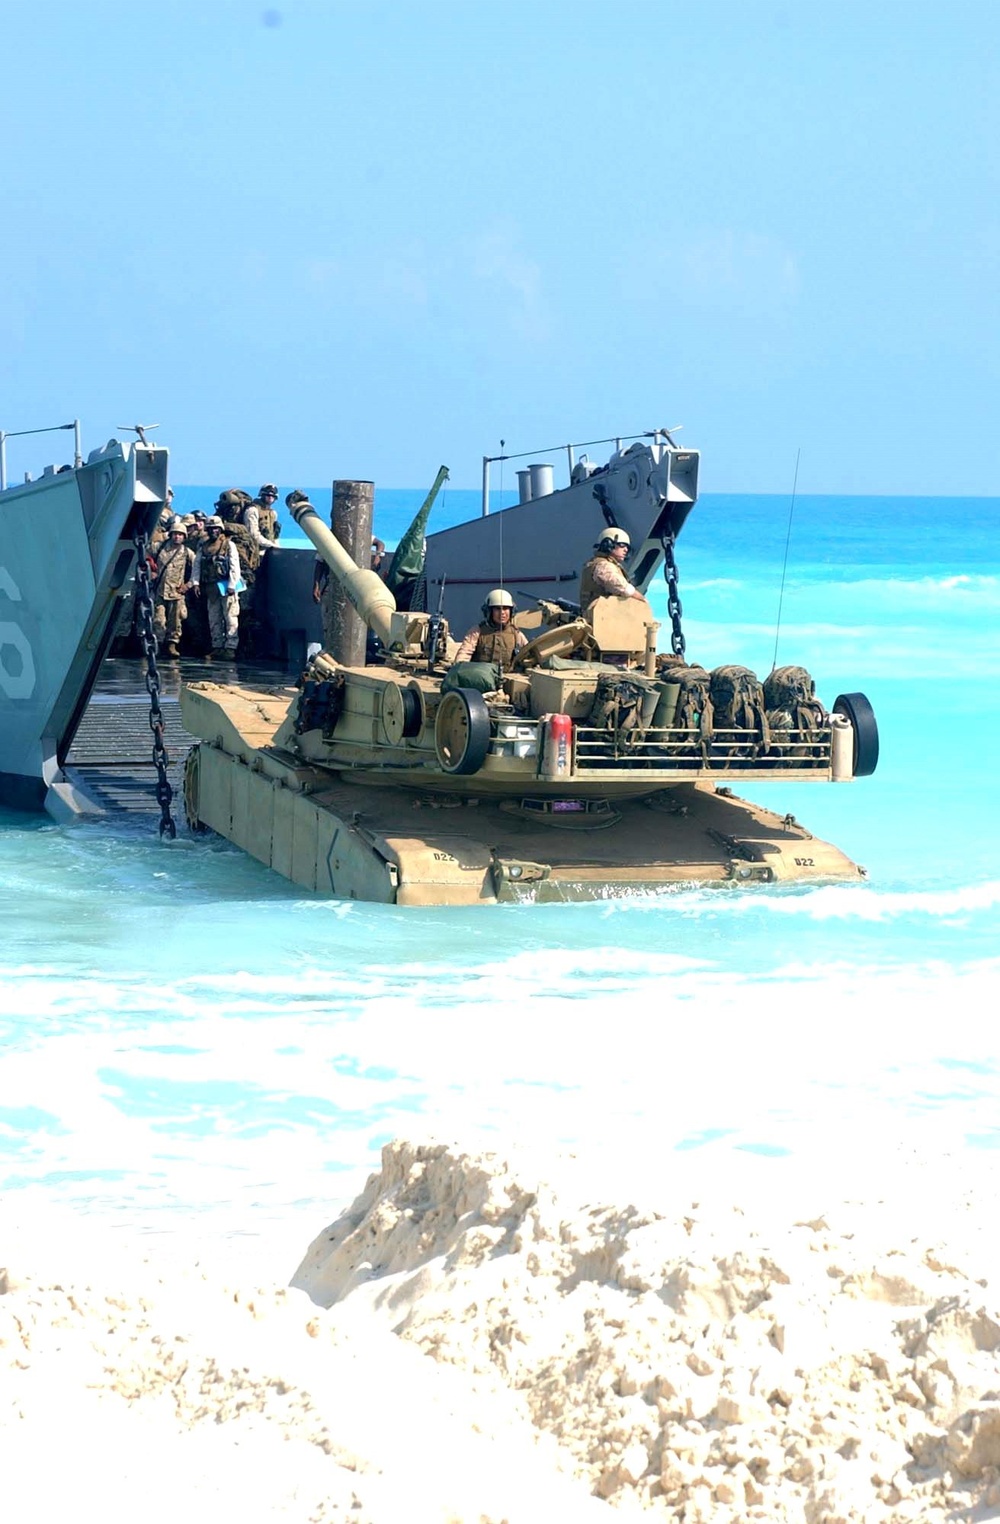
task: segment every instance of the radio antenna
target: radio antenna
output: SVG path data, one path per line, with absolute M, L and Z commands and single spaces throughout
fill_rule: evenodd
M 778 605 L 774 651 L 771 671 L 773 672 L 776 668 L 783 599 L 797 487 L 797 481 L 801 451 L 800 446 L 797 450 L 787 529 Z
M 505 440 L 501 439 L 500 444 L 501 457 L 500 462 L 500 494 L 499 531 L 499 586 L 504 587 L 504 546 L 503 493 L 504 488 Z

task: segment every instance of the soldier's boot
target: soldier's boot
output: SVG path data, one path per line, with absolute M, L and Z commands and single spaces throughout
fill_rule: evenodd
M 220 660 L 235 662 L 236 658 L 236 652 L 227 648 L 217 653 Z
M 164 648 L 164 653 L 165 657 L 171 660 L 177 660 L 180 656 L 180 652 L 176 643 L 172 642 L 168 642 Z
M 206 660 L 217 660 L 224 659 L 226 654 L 224 648 L 213 648 L 210 653 L 206 656 Z

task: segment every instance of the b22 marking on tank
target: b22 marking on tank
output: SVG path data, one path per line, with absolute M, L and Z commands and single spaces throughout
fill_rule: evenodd
M 814 859 L 810 857 L 795 857 L 794 861 L 797 866 L 804 867 L 814 867 L 815 865 Z
M 0 621 L 0 691 L 9 699 L 29 699 L 35 690 L 36 674 L 33 653 L 28 639 L 20 625 L 12 621 Z M 21 602 L 21 593 L 5 568 L 0 567 L 0 594 L 15 603 Z M 19 670 L 10 670 L 8 649 L 15 652 L 20 660 Z
M 442 851 L 434 850 L 432 854 L 434 860 L 442 862 L 455 862 L 458 860 L 452 855 Z

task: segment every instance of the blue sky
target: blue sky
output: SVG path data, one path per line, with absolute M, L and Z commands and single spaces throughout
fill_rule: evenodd
M 995 1 L 671 0 L 352 3 L 312 0 L 101 3 L 3 2 L 0 106 L 4 235 L 0 243 L 0 427 L 24 429 L 80 414 L 90 447 L 132 420 L 159 422 L 178 482 L 312 481 L 359 475 L 386 487 L 419 486 L 446 460 L 455 486 L 475 486 L 482 455 L 616 433 L 683 423 L 682 442 L 703 450 L 702 491 L 789 491 L 798 449 L 800 492 L 997 495 L 1000 472 L 1000 5 Z M 10 444 L 11 474 L 40 463 L 46 447 Z

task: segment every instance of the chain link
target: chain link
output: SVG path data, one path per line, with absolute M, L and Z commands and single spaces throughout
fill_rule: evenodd
M 674 536 L 669 533 L 664 535 L 662 541 L 665 560 L 664 573 L 668 591 L 668 611 L 670 615 L 672 628 L 671 647 L 673 654 L 683 657 L 686 649 L 681 620 L 683 611 L 678 592 L 678 577 L 674 549 Z
M 137 555 L 135 581 L 136 625 L 146 664 L 145 683 L 150 699 L 149 725 L 153 736 L 152 757 L 157 773 L 155 796 L 161 812 L 159 835 L 172 840 L 176 838 L 176 826 L 170 810 L 173 792 L 167 773 L 168 759 L 163 740 L 164 719 L 159 699 L 160 681 L 156 659 L 157 642 L 153 626 L 154 605 L 149 573 L 147 539 L 145 533 L 134 536 Z

